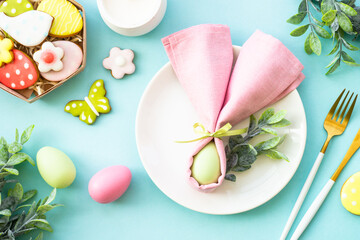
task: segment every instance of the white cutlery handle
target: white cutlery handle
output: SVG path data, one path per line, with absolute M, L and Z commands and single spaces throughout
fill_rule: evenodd
M 323 188 L 309 208 L 304 216 L 300 222 L 293 235 L 290 240 L 297 240 L 301 235 L 313 218 L 324 201 L 335 182 L 334 181 L 330 179 L 327 183 Z
M 310 172 L 302 189 L 293 208 L 291 213 L 287 222 L 280 238 L 280 240 L 285 240 L 287 235 L 290 230 L 293 223 L 296 218 L 297 215 L 308 192 L 316 174 L 324 156 L 325 155 L 321 152 L 320 152 Z

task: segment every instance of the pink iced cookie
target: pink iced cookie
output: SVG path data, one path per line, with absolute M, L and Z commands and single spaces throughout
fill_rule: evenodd
M 103 66 L 107 69 L 111 70 L 111 73 L 114 78 L 119 79 L 123 78 L 125 74 L 132 74 L 135 70 L 135 66 L 132 61 L 133 61 L 134 55 L 133 51 L 128 49 L 122 50 L 119 47 L 115 47 L 110 50 L 110 55 L 109 57 L 104 59 L 103 64 Z
M 76 44 L 72 42 L 68 41 L 54 41 L 56 42 L 52 42 L 55 47 L 59 47 L 64 50 L 64 56 L 62 59 L 63 66 L 62 70 L 58 71 L 54 71 L 44 72 L 41 73 L 41 76 L 50 81 L 61 81 L 67 78 L 77 71 L 80 66 L 82 62 L 83 57 L 83 53 L 80 47 Z

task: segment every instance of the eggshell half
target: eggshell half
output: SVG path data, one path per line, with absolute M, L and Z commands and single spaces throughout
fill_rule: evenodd
M 125 166 L 119 165 L 111 166 L 101 170 L 94 175 L 91 179 L 88 186 L 88 190 L 90 195 L 96 202 L 103 203 L 109 203 L 114 201 L 123 195 L 127 189 L 131 181 L 132 175 L 130 170 Z
M 63 188 L 67 187 L 72 184 L 76 176 L 76 169 L 73 163 L 69 157 L 64 153 L 56 148 L 50 147 L 43 147 L 38 151 L 37 156 L 37 164 L 40 174 L 45 181 L 51 186 L 55 188 Z

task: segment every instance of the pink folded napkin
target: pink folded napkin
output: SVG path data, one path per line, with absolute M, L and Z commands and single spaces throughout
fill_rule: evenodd
M 197 112 L 199 120 L 209 132 L 214 132 L 227 123 L 234 125 L 266 106 L 279 100 L 295 89 L 305 77 L 302 73 L 303 66 L 295 56 L 278 40 L 267 34 L 257 31 L 245 42 L 241 49 L 232 72 L 233 52 L 229 27 L 222 25 L 205 24 L 192 27 L 173 34 L 162 39 L 162 41 L 175 73 Z M 199 141 L 189 159 L 188 176 L 191 184 L 198 189 L 204 191 L 210 191 L 222 184 L 226 171 L 226 158 L 223 143 L 220 138 L 215 138 L 215 142 L 220 159 L 221 175 L 216 183 L 201 186 L 191 175 L 191 168 L 194 156 L 213 139 L 210 137 Z

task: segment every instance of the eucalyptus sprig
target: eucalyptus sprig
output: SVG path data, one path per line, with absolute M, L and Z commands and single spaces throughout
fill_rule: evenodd
M 259 155 L 264 155 L 272 159 L 282 159 L 289 161 L 286 155 L 278 151 L 277 148 L 284 140 L 285 136 L 278 136 L 277 132 L 273 128 L 289 126 L 291 122 L 285 119 L 286 111 L 282 110 L 275 113 L 274 108 L 269 108 L 261 115 L 258 122 L 253 114 L 250 118 L 248 130 L 245 136 L 240 135 L 234 136 L 229 138 L 229 143 L 225 148 L 227 162 L 225 180 L 236 182 L 236 176 L 230 172 L 242 172 L 248 170 L 255 161 Z M 254 146 L 249 143 L 249 141 L 260 134 L 270 134 L 276 136 L 259 143 Z
M 295 24 L 301 24 L 307 15 L 309 23 L 299 27 L 292 31 L 290 35 L 295 37 L 303 35 L 307 31 L 310 25 L 311 31 L 306 38 L 304 45 L 304 51 L 308 54 L 316 53 L 315 54 L 320 56 L 322 47 L 321 42 L 318 36 L 327 39 L 332 38 L 335 45 L 329 55 L 335 54 L 334 59 L 325 67 L 330 69 L 326 73 L 326 75 L 334 72 L 340 65 L 343 62 L 351 66 L 360 66 L 345 50 L 345 48 L 351 51 L 358 51 L 359 49 L 345 40 L 344 36 L 345 34 L 352 35 L 358 34 L 354 30 L 353 24 L 355 15 L 357 17 L 357 11 L 353 8 L 355 1 L 351 0 L 335 1 L 337 0 L 325 0 L 321 1 L 317 0 L 302 0 L 298 8 L 298 13 L 287 20 L 288 23 Z M 322 14 L 321 21 L 316 19 L 310 9 L 310 6 L 314 10 Z M 331 34 L 323 28 L 325 26 L 329 27 Z
M 321 10 L 323 14 L 322 20 L 324 21 L 327 26 L 329 26 L 333 34 L 335 45 L 329 55 L 335 54 L 333 60 L 325 67 L 330 69 L 328 71 L 326 74 L 329 74 L 333 72 L 339 67 L 341 62 L 351 66 L 360 66 L 348 53 L 344 51 L 344 47 L 351 51 L 357 51 L 360 49 L 347 42 L 344 38 L 345 33 L 350 35 L 354 35 L 357 33 L 354 32 L 352 23 L 350 18 L 356 16 L 357 12 L 350 6 L 342 2 L 338 2 L 331 0 L 324 0 L 321 4 Z
M 35 162 L 28 154 L 21 152 L 23 146 L 29 139 L 33 131 L 34 125 L 29 126 L 22 134 L 19 140 L 19 133 L 17 128 L 15 134 L 15 139 L 12 143 L 8 144 L 4 137 L 0 137 L 0 167 L 1 165 L 0 172 L 0 193 L 3 187 L 1 183 L 7 175 L 19 175 L 19 171 L 13 167 L 27 160 L 31 165 L 35 166 Z
M 15 179 L 11 179 L 9 175 L 17 176 L 19 173 L 15 166 L 27 160 L 30 164 L 35 165 L 34 161 L 28 154 L 21 152 L 23 146 L 29 139 L 33 130 L 34 126 L 33 124 L 24 131 L 20 138 L 17 128 L 15 134 L 15 141 L 9 144 L 7 142 L 2 136 L 0 139 L 0 240 L 14 240 L 18 237 L 29 233 L 39 229 L 52 232 L 52 228 L 46 218 L 45 213 L 61 205 L 52 203 L 56 195 L 56 188 L 51 192 L 49 196 L 42 201 L 34 202 L 31 205 L 26 203 L 37 194 L 37 190 L 31 190 L 24 192 L 22 185 Z M 3 198 L 4 194 L 3 192 L 6 187 L 14 183 L 15 183 L 14 187 L 9 189 L 5 198 Z M 35 240 L 42 240 L 44 234 L 40 233 Z
M 307 37 L 305 41 L 304 49 L 307 54 L 315 53 L 316 55 L 320 55 L 322 49 L 321 42 L 318 36 L 328 39 L 331 38 L 331 34 L 323 28 L 324 24 L 323 22 L 318 20 L 310 10 L 310 4 L 312 8 L 317 11 L 320 11 L 311 0 L 302 0 L 298 8 L 298 13 L 288 19 L 287 22 L 293 24 L 298 24 L 302 23 L 306 16 L 308 17 L 308 23 L 297 28 L 292 31 L 290 35 L 294 37 L 299 37 L 306 33 L 310 26 L 310 32 Z

